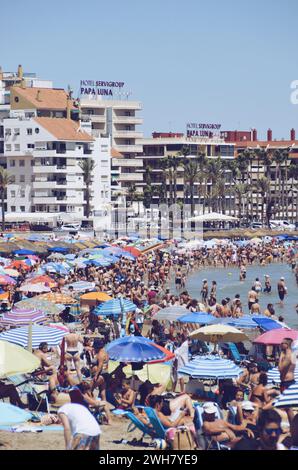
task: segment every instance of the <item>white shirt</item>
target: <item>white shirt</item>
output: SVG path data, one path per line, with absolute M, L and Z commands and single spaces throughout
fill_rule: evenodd
M 96 436 L 102 433 L 99 425 L 96 420 L 88 410 L 87 408 L 82 405 L 73 403 L 68 403 L 59 408 L 58 413 L 63 413 L 68 417 L 70 425 L 72 435 L 79 434 L 83 434 L 89 436 Z

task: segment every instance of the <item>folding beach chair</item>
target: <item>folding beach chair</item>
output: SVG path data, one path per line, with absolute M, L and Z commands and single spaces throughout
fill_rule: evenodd
M 156 413 L 154 409 L 150 407 L 144 407 L 145 411 L 148 417 L 153 428 L 154 434 L 156 438 L 164 439 L 165 441 L 166 433 L 166 429 L 161 422 Z
M 220 443 L 213 439 L 212 436 L 208 435 L 203 432 L 203 416 L 202 418 L 203 410 L 203 406 L 195 406 L 195 413 L 194 422 L 197 435 L 197 439 L 200 446 L 203 450 L 228 450 L 228 447 L 224 443 Z M 217 403 L 213 403 L 217 409 L 217 410 L 215 415 L 217 419 L 223 419 L 223 415 L 221 410 Z
M 49 414 L 48 389 L 48 382 L 43 382 L 33 381 L 37 379 L 23 375 L 17 375 L 15 376 L 10 376 L 7 380 L 15 386 L 18 390 L 21 398 L 25 395 L 30 410 L 32 407 L 32 411 L 47 411 Z

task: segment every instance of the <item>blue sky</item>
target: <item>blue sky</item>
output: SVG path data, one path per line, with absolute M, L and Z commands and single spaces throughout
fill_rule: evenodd
M 291 82 L 298 79 L 298 0 L 214 0 L 210 1 L 194 0 L 90 0 L 86 2 L 74 0 L 52 0 L 48 3 L 35 0 L 15 0 L 1 6 L 0 59 L 3 70 L 8 71 L 15 70 L 20 62 L 26 72 L 36 72 L 39 77 L 52 79 L 56 87 L 65 87 L 69 84 L 78 91 L 80 79 L 109 80 L 125 81 L 127 90 L 133 91 L 131 98 L 143 102 L 144 132 L 148 136 L 153 131 L 185 131 L 186 122 L 203 122 L 222 123 L 222 129 L 248 129 L 252 127 L 259 129 L 259 137 L 264 136 L 268 126 L 273 129 L 273 138 L 288 137 L 290 128 L 295 127 L 298 135 L 298 106 L 290 103 Z

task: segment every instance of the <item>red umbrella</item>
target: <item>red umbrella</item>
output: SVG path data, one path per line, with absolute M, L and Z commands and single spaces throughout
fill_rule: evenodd
M 297 340 L 298 338 L 298 331 L 296 330 L 289 329 L 283 328 L 278 328 L 280 329 L 276 329 L 268 331 L 257 337 L 254 343 L 258 344 L 271 345 L 277 345 L 281 344 L 282 340 L 286 338 L 290 338 L 293 340 Z
M 167 356 L 163 359 L 157 360 L 149 362 L 148 364 L 153 364 L 167 362 L 174 359 L 175 358 L 175 354 L 174 354 L 167 349 L 155 343 L 151 343 L 157 348 L 161 350 Z

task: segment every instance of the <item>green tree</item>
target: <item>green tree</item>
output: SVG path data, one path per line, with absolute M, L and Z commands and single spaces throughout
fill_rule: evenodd
M 93 171 L 96 165 L 94 160 L 92 159 L 87 158 L 85 159 L 80 161 L 78 164 L 81 169 L 83 173 L 83 178 L 86 189 L 85 188 L 86 209 L 86 216 L 88 220 L 91 212 L 90 207 L 90 202 L 91 196 L 90 191 L 90 187 L 92 183 L 93 177 Z
M 7 191 L 7 187 L 13 182 L 13 179 L 11 175 L 2 167 L 0 167 L 0 188 L 2 215 L 2 231 L 5 231 L 5 199 Z

